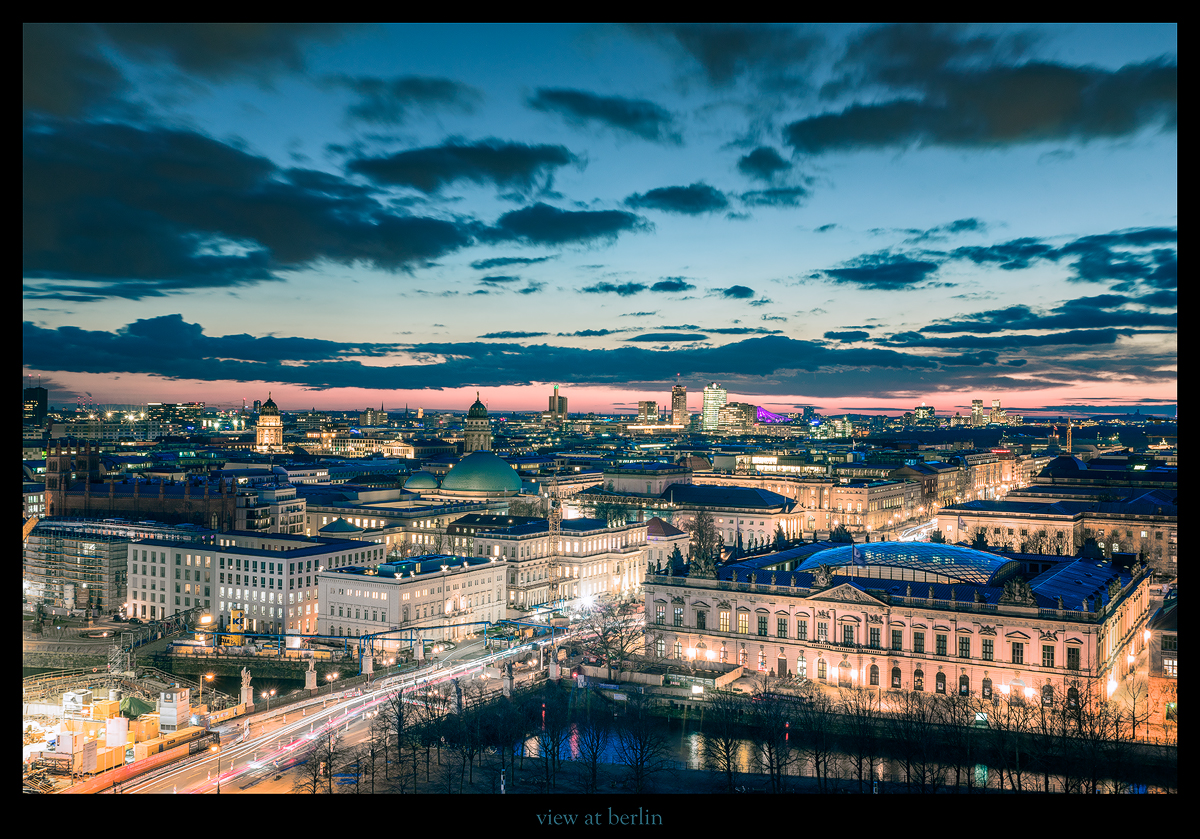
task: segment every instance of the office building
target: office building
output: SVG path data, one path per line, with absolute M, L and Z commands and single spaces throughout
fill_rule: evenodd
M 719 427 L 719 410 L 726 405 L 728 400 L 728 392 L 718 384 L 714 382 L 704 388 L 703 395 L 701 422 L 702 430 L 706 432 L 716 432 Z
M 686 386 L 677 385 L 672 388 L 671 403 L 671 421 L 673 425 L 682 426 L 686 426 L 688 421 L 687 396 Z
M 558 396 L 559 386 L 554 384 L 553 393 L 549 398 L 549 417 L 550 421 L 556 424 L 560 424 L 566 420 L 567 416 L 567 398 Z
M 639 405 L 637 418 L 639 424 L 651 424 L 659 422 L 658 406 L 656 401 L 639 401 Z
M 23 424 L 41 426 L 46 423 L 48 391 L 39 386 L 23 389 Z

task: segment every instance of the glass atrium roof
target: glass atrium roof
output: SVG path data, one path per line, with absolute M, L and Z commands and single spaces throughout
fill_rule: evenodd
M 917 542 L 880 542 L 832 548 L 812 555 L 796 567 L 796 571 L 813 571 L 823 565 L 830 566 L 834 573 L 854 573 L 850 569 L 864 569 L 856 576 L 891 577 L 890 573 L 873 573 L 866 569 L 907 569 L 945 577 L 949 581 L 980 585 L 1002 585 L 1004 580 L 1021 569 L 1018 562 L 989 553 L 945 544 Z M 896 575 L 897 578 L 909 578 L 908 575 Z M 847 570 L 839 572 L 839 566 Z

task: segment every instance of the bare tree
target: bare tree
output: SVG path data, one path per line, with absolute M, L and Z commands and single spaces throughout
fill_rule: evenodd
M 833 756 L 836 748 L 835 735 L 836 710 L 828 695 L 816 685 L 810 685 L 799 706 L 800 730 L 800 753 L 813 768 L 820 792 L 828 791 Z
M 1126 681 L 1126 689 L 1124 697 L 1122 718 L 1128 727 L 1130 740 L 1137 740 L 1139 726 L 1144 730 L 1148 725 L 1151 710 L 1149 700 L 1149 682 L 1145 675 L 1135 674 Z
M 547 683 L 545 690 L 527 695 L 525 705 L 527 718 L 530 722 L 544 774 L 547 789 L 556 787 L 563 749 L 571 732 L 566 697 L 551 683 Z
M 295 768 L 293 775 L 293 784 L 292 789 L 294 793 L 309 794 L 316 794 L 323 791 L 323 766 L 317 758 L 313 747 L 309 752 L 306 759 Z
M 597 709 L 575 724 L 575 733 L 579 751 L 579 759 L 584 768 L 584 784 L 585 792 L 598 793 L 598 777 L 599 767 L 612 739 L 612 726 L 606 709 Z
M 944 772 L 940 760 L 940 743 L 935 734 L 935 726 L 939 721 L 939 710 L 931 697 L 926 692 L 913 690 L 900 692 L 896 696 L 896 709 L 888 718 L 888 728 L 904 767 L 906 788 L 909 792 L 936 793 L 944 778 Z
M 651 714 L 650 702 L 643 693 L 629 693 L 626 702 L 625 713 L 617 726 L 616 749 L 618 758 L 628 771 L 627 776 L 635 793 L 647 792 L 655 775 L 671 770 L 668 744 L 658 720 Z
M 716 552 L 721 540 L 713 517 L 708 511 L 701 509 L 683 529 L 689 531 L 691 535 L 690 549 L 691 563 L 691 576 L 703 578 L 716 578 Z
M 843 699 L 840 705 L 844 725 L 845 743 L 848 758 L 857 779 L 860 793 L 868 792 L 874 776 L 876 766 L 880 761 L 881 747 L 879 729 L 882 721 L 879 695 L 868 688 L 857 687 L 843 692 Z
M 596 602 L 584 615 L 578 626 L 578 641 L 584 651 L 603 660 L 608 668 L 608 679 L 612 681 L 614 670 L 620 673 L 627 661 L 638 655 L 645 653 L 646 628 L 644 615 L 635 611 L 630 602 L 610 599 Z
M 752 729 L 751 740 L 760 764 L 768 776 L 771 792 L 782 793 L 786 791 L 786 778 L 790 767 L 797 758 L 797 743 L 793 741 L 791 728 L 794 723 L 808 722 L 802 711 L 802 705 L 794 699 L 770 692 L 770 679 L 764 676 L 751 702 L 752 712 L 751 721 Z
M 701 734 L 701 752 L 705 767 L 723 773 L 726 781 L 726 792 L 733 793 L 736 785 L 739 755 L 745 738 L 744 727 L 748 719 L 746 703 L 736 692 L 715 690 L 706 692 L 704 710 L 704 728 Z
M 528 498 L 518 497 L 510 500 L 508 508 L 509 515 L 523 517 L 544 517 L 544 511 L 543 504 L 540 498 Z

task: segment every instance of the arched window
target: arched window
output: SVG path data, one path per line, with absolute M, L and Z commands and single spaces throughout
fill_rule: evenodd
M 796 673 L 797 678 L 807 678 L 807 663 L 803 653 L 797 656 Z
M 944 672 L 938 672 L 935 677 L 935 691 L 939 694 L 946 694 L 946 678 Z
M 1070 687 L 1067 691 L 1067 706 L 1071 709 L 1077 709 L 1079 706 L 1079 690 L 1075 687 Z
M 913 678 L 914 679 L 913 688 L 916 691 L 923 691 L 923 682 L 924 676 L 922 670 L 918 669 L 914 671 Z
M 966 674 L 960 675 L 959 684 L 959 695 L 966 696 L 970 694 L 969 678 Z
M 891 687 L 894 689 L 901 689 L 901 670 L 897 667 L 893 667 L 891 673 Z
M 678 640 L 674 643 L 673 652 L 673 657 L 676 659 L 682 659 L 682 644 Z
M 1053 686 L 1047 683 L 1042 689 L 1042 702 L 1043 706 L 1050 706 L 1053 704 L 1054 696 Z
M 981 683 L 981 696 L 985 699 L 992 699 L 992 680 L 989 678 L 984 678 Z
M 877 665 L 871 665 L 869 672 L 869 684 L 872 686 L 879 686 L 879 669 Z
M 826 669 L 826 663 L 823 658 L 819 658 L 817 664 L 817 677 L 821 680 L 825 680 L 827 676 Z

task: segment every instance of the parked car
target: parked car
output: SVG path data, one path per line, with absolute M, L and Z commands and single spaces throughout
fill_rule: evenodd
M 130 618 L 128 622 L 134 625 L 139 625 L 144 622 L 137 618 Z

